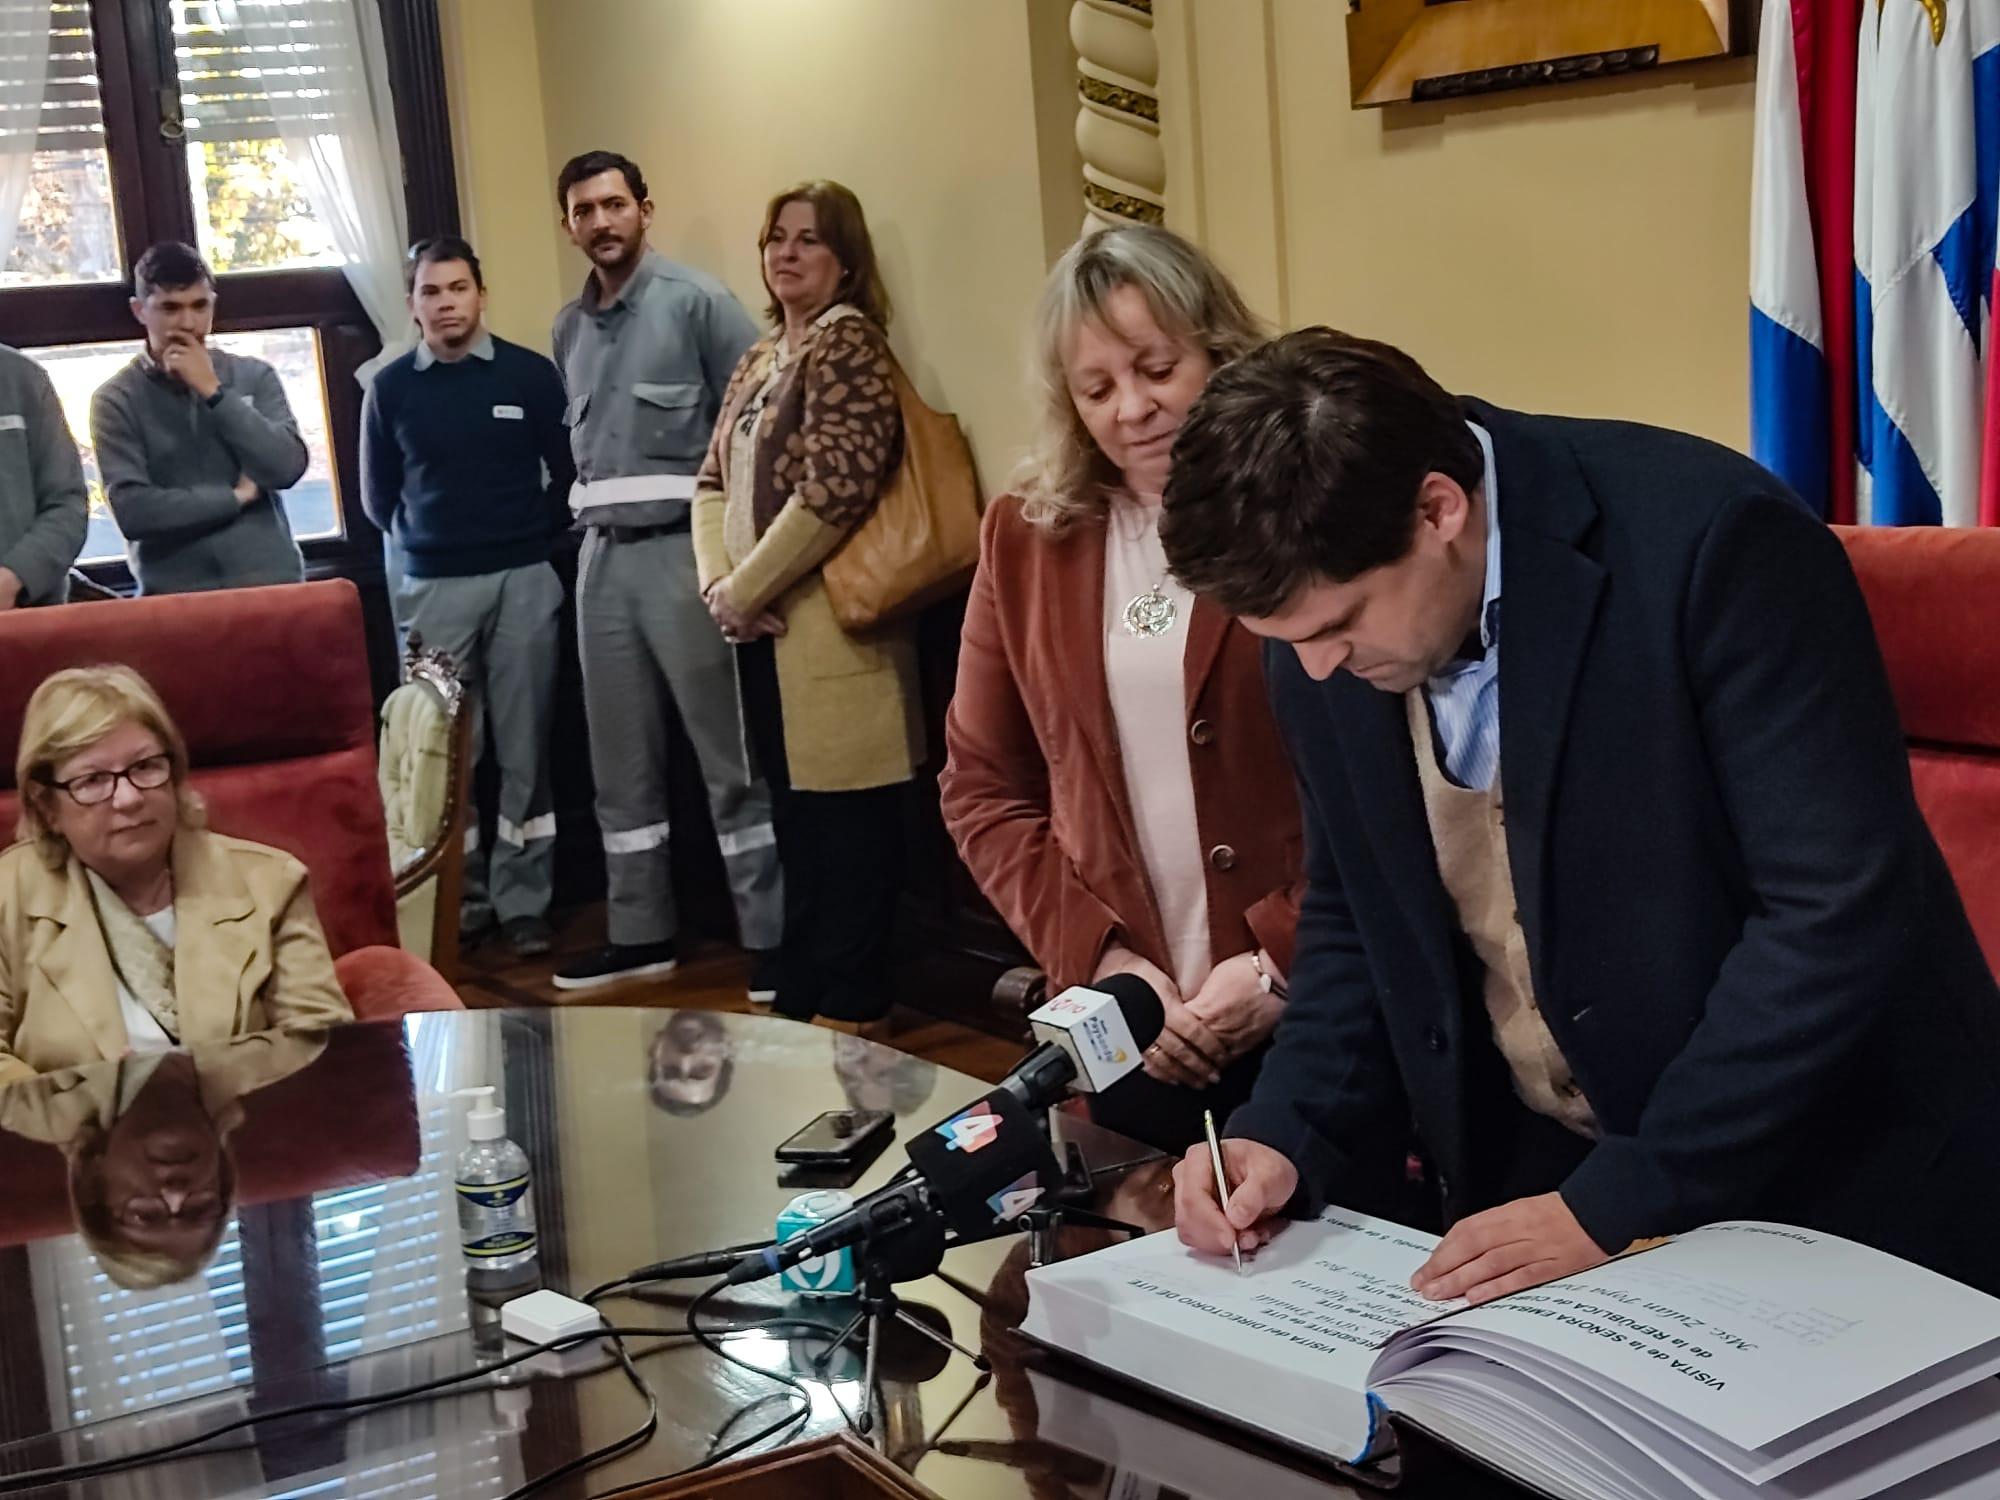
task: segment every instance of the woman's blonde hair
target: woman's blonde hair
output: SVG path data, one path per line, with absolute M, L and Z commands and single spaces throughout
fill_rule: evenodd
M 1064 357 L 1078 328 L 1087 321 L 1106 322 L 1105 306 L 1112 293 L 1125 286 L 1138 288 L 1161 331 L 1205 352 L 1217 368 L 1261 345 L 1268 333 L 1227 277 L 1201 249 L 1165 228 L 1133 225 L 1095 230 L 1073 245 L 1051 269 L 1037 308 L 1031 375 L 1042 396 L 1038 430 L 1015 479 L 1027 521 L 1056 534 L 1079 521 L 1101 516 L 1110 497 L 1123 491 L 1123 478 L 1089 436 L 1069 391 Z
M 217 1187 L 221 1205 L 212 1227 L 185 1256 L 132 1245 L 103 1197 L 103 1159 L 109 1136 L 93 1122 L 67 1150 L 67 1179 L 74 1225 L 105 1274 L 118 1286 L 133 1291 L 147 1291 L 188 1281 L 212 1263 L 229 1226 L 236 1195 L 236 1168 L 225 1141 L 219 1146 Z
M 33 842 L 47 867 L 58 870 L 68 859 L 69 844 L 54 828 L 46 810 L 46 799 L 59 794 L 53 786 L 55 769 L 69 758 L 95 745 L 123 724 L 135 723 L 154 734 L 170 756 L 181 826 L 198 829 L 205 822 L 202 800 L 187 784 L 188 761 L 185 742 L 157 694 L 139 673 L 122 665 L 102 665 L 57 671 L 40 684 L 27 704 L 16 761 L 16 785 L 20 795 L 18 839 Z

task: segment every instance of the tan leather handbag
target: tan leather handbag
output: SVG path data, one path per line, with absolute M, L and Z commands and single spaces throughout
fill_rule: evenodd
M 955 415 L 935 411 L 920 398 L 897 362 L 892 373 L 904 428 L 903 455 L 874 509 L 825 561 L 821 576 L 836 620 L 845 631 L 856 633 L 915 612 L 967 585 L 977 561 L 982 500 L 969 447 Z

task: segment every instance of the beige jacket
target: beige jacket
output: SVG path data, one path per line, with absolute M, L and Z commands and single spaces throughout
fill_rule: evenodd
M 723 537 L 732 431 L 747 402 L 765 382 L 780 334 L 766 337 L 745 354 L 730 381 L 692 505 L 693 542 L 702 589 L 725 577 L 732 603 L 748 613 L 775 610 L 787 628 L 774 644 L 790 783 L 798 790 L 820 792 L 866 789 L 909 781 L 925 755 L 915 632 L 912 622 L 900 621 L 857 635 L 841 629 L 825 592 L 820 566 L 872 509 L 899 460 L 902 437 L 886 338 L 868 318 L 856 314 L 819 322 L 764 409 L 756 444 L 758 539 L 748 555 L 733 563 Z
M 182 829 L 172 850 L 176 909 L 175 982 L 184 1044 L 192 1046 L 279 1026 L 325 1026 L 353 1019 L 309 894 L 305 866 L 280 850 L 208 832 Z M 32 844 L 19 843 L 0 853 L 0 1083 L 93 1061 L 118 1059 L 129 1050 L 114 971 L 82 866 L 74 856 L 59 871 L 46 868 Z
M 66 1149 L 88 1130 L 107 1135 L 119 1117 L 123 1065 L 100 1062 L 61 1070 L 0 1088 L 0 1130 Z M 221 1046 L 195 1048 L 191 1055 L 204 1108 L 220 1129 L 233 1129 L 241 1118 L 240 1100 L 246 1095 L 290 1076 L 317 1059 L 327 1046 L 324 1033 L 267 1031 L 236 1038 Z

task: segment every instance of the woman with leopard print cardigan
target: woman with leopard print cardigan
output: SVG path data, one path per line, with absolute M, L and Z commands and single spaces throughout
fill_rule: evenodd
M 745 729 L 752 757 L 772 788 L 776 839 L 786 887 L 777 1011 L 800 1018 L 874 1019 L 886 1014 L 889 938 L 902 871 L 904 791 L 924 753 L 915 639 L 908 623 L 849 635 L 834 618 L 819 570 L 841 541 L 869 515 L 901 457 L 903 434 L 885 331 L 889 310 L 861 207 L 849 189 L 823 180 L 788 189 L 769 204 L 759 239 L 774 331 L 747 352 L 731 378 L 692 505 L 693 537 L 703 595 L 736 656 Z

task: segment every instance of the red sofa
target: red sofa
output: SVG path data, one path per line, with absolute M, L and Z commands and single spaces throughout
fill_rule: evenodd
M 286 849 L 306 864 L 316 905 L 350 1003 L 362 1020 L 461 1006 L 455 991 L 429 964 L 399 948 L 393 881 L 376 770 L 375 718 L 358 592 L 350 582 L 336 581 L 0 612 L 0 844 L 12 837 L 18 807 L 13 764 L 26 702 L 40 682 L 60 668 L 118 661 L 139 671 L 158 691 L 188 743 L 192 783 L 206 799 L 212 828 Z
M 1868 604 L 1903 724 L 1917 798 L 1948 863 L 1989 964 L 2000 973 L 2000 531 L 1931 528 L 1837 528 Z

